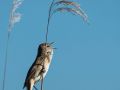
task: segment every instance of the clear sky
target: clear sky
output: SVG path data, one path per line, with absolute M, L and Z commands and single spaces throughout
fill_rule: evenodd
M 120 0 L 74 0 L 80 3 L 82 9 L 86 12 L 89 17 L 90 25 L 85 24 L 81 18 L 82 17 L 72 15 L 69 13 L 56 13 L 53 17 L 50 25 L 49 32 L 49 42 L 55 41 L 54 47 L 59 48 L 54 51 L 54 56 L 48 73 L 45 79 L 44 86 L 44 90 L 120 90 Z M 19 7 L 18 11 L 22 13 L 22 18 L 20 22 L 16 24 L 11 34 L 9 46 L 8 59 L 7 73 L 6 82 L 6 86 L 5 90 L 22 90 L 23 84 L 28 70 L 31 65 L 35 59 L 37 52 L 38 45 L 43 42 L 44 42 L 45 38 L 45 33 L 47 21 L 48 11 L 50 4 L 51 0 L 24 0 L 23 4 Z M 0 0 L 0 90 L 1 90 L 2 81 L 3 75 L 3 66 L 5 59 L 5 52 L 7 36 L 8 21 L 10 9 L 12 4 L 12 0 Z M 35 85 L 39 88 L 40 84 Z

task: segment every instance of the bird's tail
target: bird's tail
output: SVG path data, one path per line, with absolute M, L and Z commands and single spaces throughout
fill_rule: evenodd
M 35 90 L 39 90 L 34 86 L 33 87 L 30 83 L 26 83 L 25 81 L 23 88 L 24 90 L 25 86 L 27 90 L 33 90 L 31 89 L 35 88 Z
M 26 87 L 26 82 L 24 82 L 23 89 Z

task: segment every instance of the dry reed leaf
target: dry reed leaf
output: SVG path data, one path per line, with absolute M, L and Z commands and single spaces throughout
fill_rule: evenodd
M 76 15 L 76 14 L 81 16 L 84 20 L 84 21 L 88 23 L 88 15 L 87 17 L 86 13 L 83 13 L 85 12 L 81 9 L 79 4 L 75 2 L 71 1 L 63 0 L 59 0 L 61 1 L 54 2 L 54 4 L 52 6 L 52 12 L 54 13 L 51 13 L 50 17 L 55 13 L 59 11 L 62 11 L 60 12 L 65 11 L 70 12 Z M 54 6 L 60 6 L 58 5 L 62 5 L 62 7 L 58 7 L 58 8 Z M 72 6 L 74 7 L 69 7 Z M 54 8 L 55 8 L 55 9 L 54 10 Z
M 59 12 L 64 12 L 65 11 L 70 12 L 75 15 L 79 15 L 85 20 L 83 21 L 87 21 L 87 16 L 83 11 L 72 8 L 66 7 L 60 7 L 62 8 L 58 8 L 53 11 L 53 13 L 55 13 L 61 11 Z
M 74 6 L 77 10 L 78 8 L 79 10 L 80 6 L 78 3 L 70 1 L 65 0 L 61 0 L 54 3 L 55 6 L 62 5 L 62 4 L 67 6 L 68 5 Z

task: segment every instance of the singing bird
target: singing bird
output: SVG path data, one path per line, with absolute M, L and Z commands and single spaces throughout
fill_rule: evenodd
M 25 80 L 24 87 L 22 88 L 25 88 L 26 86 L 27 90 L 32 90 L 34 86 L 37 81 L 41 81 L 41 88 L 42 90 L 42 86 L 43 80 L 46 75 L 46 73 L 47 73 L 52 59 L 53 51 L 52 43 L 43 43 L 39 45 L 37 56 L 34 62 L 30 68 L 28 72 Z

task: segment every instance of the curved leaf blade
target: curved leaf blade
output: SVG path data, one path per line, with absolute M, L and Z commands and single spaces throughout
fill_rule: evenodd
M 65 0 L 61 0 L 54 3 L 54 5 L 58 6 L 59 5 L 63 5 L 61 4 L 65 5 L 69 5 L 73 6 L 77 9 L 81 8 L 80 7 L 80 5 L 78 3 L 70 1 Z
M 53 14 L 57 12 L 64 12 L 65 11 L 73 13 L 75 15 L 79 15 L 85 20 L 83 21 L 87 21 L 87 17 L 88 18 L 86 14 L 81 10 L 79 10 L 72 8 L 64 7 L 60 7 L 62 8 L 58 8 L 53 11 Z

